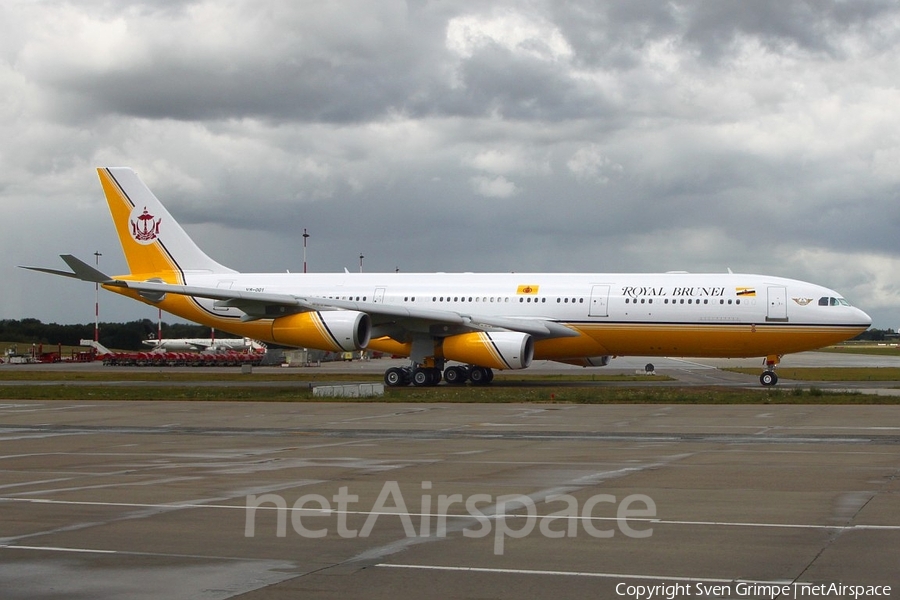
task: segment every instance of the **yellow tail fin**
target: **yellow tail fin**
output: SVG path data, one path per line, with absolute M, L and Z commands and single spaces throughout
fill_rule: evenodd
M 191 273 L 233 273 L 234 271 L 213 260 L 199 248 L 140 179 L 134 171 L 128 168 L 99 168 L 98 173 L 109 207 L 131 274 L 142 279 L 158 279 L 170 283 L 187 283 L 186 277 Z

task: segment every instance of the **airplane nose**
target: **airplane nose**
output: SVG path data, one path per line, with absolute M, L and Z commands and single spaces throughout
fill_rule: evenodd
M 865 326 L 867 327 L 871 326 L 872 320 L 868 314 L 863 311 L 859 309 L 854 307 L 855 315 L 855 322 L 861 326 Z

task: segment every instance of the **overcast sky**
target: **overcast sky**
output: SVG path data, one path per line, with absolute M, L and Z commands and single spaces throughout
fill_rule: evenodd
M 93 321 L 94 286 L 19 269 L 15 265 L 64 266 L 57 255 L 69 252 L 91 262 L 99 250 L 101 271 L 127 271 L 94 168 L 101 166 L 132 166 L 200 245 L 219 261 L 241 271 L 302 271 L 302 230 L 309 229 L 309 271 L 357 270 L 361 252 L 366 271 L 669 271 L 753 272 L 797 278 L 832 287 L 872 315 L 876 326 L 900 328 L 900 5 L 893 1 L 585 1 L 443 2 L 372 0 L 328 2 L 82 0 L 78 2 L 5 0 L 0 12 L 0 317 L 86 324 Z M 155 319 L 155 309 L 102 293 L 101 320 Z

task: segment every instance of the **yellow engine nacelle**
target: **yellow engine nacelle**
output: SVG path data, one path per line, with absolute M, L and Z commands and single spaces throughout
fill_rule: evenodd
M 371 332 L 371 321 L 368 314 L 356 311 L 325 311 L 300 313 L 277 318 L 272 322 L 272 340 L 283 345 L 339 352 L 353 351 L 365 348 L 369 343 Z
M 474 332 L 447 337 L 442 341 L 442 354 L 445 359 L 457 361 L 483 367 L 498 369 L 522 369 L 528 367 L 532 360 L 534 352 L 534 341 L 530 335 L 517 332 Z

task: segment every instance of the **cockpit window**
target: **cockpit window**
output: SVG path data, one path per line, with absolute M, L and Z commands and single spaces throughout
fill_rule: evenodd
M 828 297 L 823 297 L 819 299 L 818 304 L 820 306 L 850 306 L 849 302 L 842 298 Z

